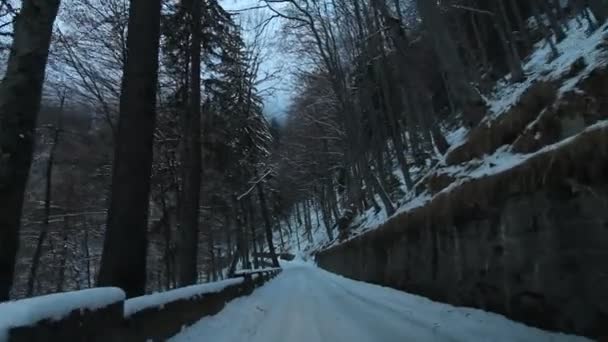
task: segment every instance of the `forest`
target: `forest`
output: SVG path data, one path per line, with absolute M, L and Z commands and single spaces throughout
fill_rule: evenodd
M 416 185 L 445 155 L 452 144 L 449 132 L 474 128 L 493 113 L 489 100 L 497 84 L 526 82 L 524 62 L 536 45 L 549 46 L 555 59 L 561 53 L 556 49 L 572 22 L 593 31 L 602 26 L 608 15 L 608 4 L 603 0 L 261 0 L 237 10 L 226 10 L 220 0 L 0 0 L 0 63 L 5 73 L 0 88 L 0 301 L 99 286 L 120 286 L 129 297 L 228 277 L 237 270 L 278 265 L 278 254 L 306 247 L 320 228 L 328 241 L 345 240 L 356 217 L 370 211 L 392 217 L 404 203 L 416 196 Z M 267 115 L 265 100 L 273 95 L 272 83 L 289 71 L 291 100 L 280 117 Z M 275 53 L 270 47 L 277 44 L 286 57 L 297 61 L 297 69 L 269 73 L 263 66 Z

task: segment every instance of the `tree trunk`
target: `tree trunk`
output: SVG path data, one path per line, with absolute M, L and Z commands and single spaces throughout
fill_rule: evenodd
M 556 15 L 550 5 L 544 0 L 532 0 L 540 4 L 543 9 L 547 15 L 550 25 L 556 36 L 556 41 L 560 41 L 564 39 L 566 35 L 562 28 Z
M 15 21 L 13 41 L 5 75 L 0 86 L 0 302 L 8 299 L 13 280 L 15 263 L 19 240 L 19 228 L 25 189 L 32 159 L 35 127 L 40 105 L 43 84 L 51 39 L 52 29 L 60 4 L 60 0 L 23 0 L 21 10 Z
M 521 36 L 524 42 L 527 47 L 532 47 L 532 40 L 528 31 L 528 28 L 523 18 L 519 5 L 516 0 L 509 0 L 509 3 L 517 23 L 518 28 Z
M 479 57 L 483 68 L 483 72 L 489 72 L 490 66 L 488 58 L 488 54 L 486 45 L 483 40 L 481 31 L 480 31 L 478 22 L 476 18 L 476 14 L 471 12 L 470 16 L 472 29 L 475 36 L 476 44 L 479 51 Z
M 497 1 L 498 7 L 504 26 L 504 31 L 500 26 L 500 24 L 496 24 L 504 46 L 507 59 L 510 69 L 512 82 L 519 82 L 523 81 L 525 77 L 520 56 L 518 51 L 517 46 L 510 21 L 507 15 L 503 1 Z
M 320 206 L 322 210 L 323 221 L 325 225 L 326 231 L 329 241 L 334 241 L 331 213 L 329 208 L 328 197 L 328 192 L 333 190 L 327 186 L 323 186 L 321 194 L 321 201 Z
M 201 125 L 201 42 L 201 0 L 190 0 L 188 3 L 191 16 L 191 29 L 192 35 L 191 39 L 190 54 L 191 69 L 190 74 L 190 103 L 184 123 L 183 162 L 183 168 L 180 221 L 179 280 L 180 286 L 185 286 L 195 284 L 197 279 L 198 232 L 202 158 L 201 151 L 200 129 Z
M 52 144 L 49 153 L 46 170 L 46 179 L 44 207 L 44 214 L 43 225 L 40 230 L 35 251 L 31 262 L 30 271 L 28 279 L 26 295 L 29 297 L 33 295 L 34 288 L 34 284 L 45 240 L 47 236 L 49 228 L 49 220 L 51 212 L 52 196 L 52 177 L 54 164 L 55 154 L 59 140 L 61 125 L 61 118 L 60 116 L 58 127 L 54 128 Z M 62 99 L 61 107 L 63 107 L 63 101 Z M 61 111 L 59 115 L 62 115 Z
M 483 106 L 483 101 L 480 95 L 477 91 L 469 82 L 466 75 L 465 67 L 459 54 L 457 46 L 446 25 L 442 21 L 441 14 L 436 1 L 420 0 L 416 0 L 416 3 L 424 22 L 428 32 L 432 34 L 436 51 L 442 67 L 444 69 L 449 87 L 457 103 L 468 113 L 468 108 L 475 108 Z M 474 115 L 470 121 L 478 121 L 478 115 Z
M 261 181 L 256 184 L 258 193 L 260 204 L 261 211 L 265 225 L 265 233 L 270 255 L 271 255 L 272 261 L 274 267 L 279 267 L 278 259 L 276 253 L 273 241 L 272 227 L 265 198 L 264 193 L 262 186 L 262 182 Z
M 69 229 L 68 216 L 64 214 L 64 225 L 62 249 L 60 263 L 58 278 L 57 283 L 56 292 L 60 292 L 63 291 L 65 284 L 65 274 L 66 268 L 69 249 L 68 247 L 69 239 Z M 79 283 L 80 277 L 78 280 L 78 285 Z
M 589 7 L 594 16 L 598 23 L 598 26 L 601 26 L 606 20 L 608 16 L 608 5 L 607 5 L 605 0 L 589 0 Z
M 247 200 L 247 210 L 249 227 L 251 234 L 251 238 L 252 248 L 254 252 L 253 262 L 255 268 L 260 268 L 260 262 L 258 252 L 264 252 L 259 250 L 257 244 L 257 236 L 255 228 L 255 219 L 253 207 L 251 198 L 249 197 L 245 200 Z
M 217 281 L 217 268 L 218 270 L 216 259 L 214 245 L 214 237 L 212 229 L 209 226 L 208 233 L 208 245 L 210 260 L 210 272 L 212 276 L 213 281 Z
M 161 0 L 131 0 L 127 44 L 128 55 L 123 79 L 120 103 L 120 113 L 114 159 L 112 187 L 103 251 L 98 280 L 98 286 L 114 286 L 122 288 L 130 298 L 145 294 L 146 275 L 147 231 L 151 169 L 153 153 L 153 134 L 155 129 L 157 76 L 158 66 Z
M 294 226 L 295 230 L 296 240 L 298 248 L 298 251 L 301 251 L 300 237 L 299 234 L 299 224 L 298 226 L 296 221 L 295 228 Z M 297 208 L 297 205 L 296 206 Z
M 558 58 L 559 52 L 553 40 L 552 39 L 550 30 L 546 27 L 542 19 L 542 16 L 538 5 L 535 0 L 531 2 L 532 13 L 534 17 L 538 24 L 541 31 L 550 47 L 552 52 L 551 59 Z
M 87 288 L 91 288 L 93 282 L 91 268 L 90 252 L 89 247 L 89 228 L 87 222 L 85 222 L 85 227 L 83 237 L 83 245 L 82 247 L 84 251 L 86 269 L 87 283 Z
M 247 230 L 245 228 L 248 224 L 248 219 L 245 210 L 243 202 L 240 202 L 235 198 L 233 202 L 233 206 L 235 209 L 235 213 L 234 217 L 237 219 L 233 221 L 236 223 L 235 231 L 237 232 L 237 240 L 240 245 L 241 256 L 243 268 L 247 269 L 251 268 L 249 257 L 249 246 L 247 236 Z

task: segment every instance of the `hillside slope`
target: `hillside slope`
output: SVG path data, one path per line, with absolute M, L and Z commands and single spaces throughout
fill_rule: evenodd
M 608 80 L 606 26 L 588 35 L 588 28 L 571 22 L 568 37 L 559 44 L 560 57 L 550 60 L 550 49 L 540 42 L 526 63 L 527 81 L 515 84 L 499 83 L 489 102 L 491 111 L 480 125 L 468 132 L 461 129 L 451 136 L 453 144 L 443 160 L 421 179 L 397 213 L 387 220 L 371 215 L 358 219 L 359 226 L 348 240 L 328 242 L 316 255 L 319 266 L 355 279 L 386 285 L 454 304 L 472 306 L 498 312 L 533 325 L 591 336 L 607 334 L 604 323 L 608 320 L 608 297 L 603 289 L 608 288 L 608 230 L 608 184 L 605 176 L 608 172 Z

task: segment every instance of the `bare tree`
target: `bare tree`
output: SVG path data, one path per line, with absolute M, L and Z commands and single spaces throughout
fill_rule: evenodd
M 105 240 L 98 282 L 99 286 L 118 286 L 125 290 L 129 298 L 145 293 L 146 273 L 147 232 L 151 168 L 153 152 L 152 148 L 156 114 L 156 103 L 161 0 L 131 0 L 127 42 L 127 54 L 120 101 L 120 113 L 113 169 L 112 187 Z
M 18 246 L 19 226 L 22 210 L 25 187 L 32 159 L 35 125 L 40 106 L 41 96 L 53 25 L 59 8 L 60 0 L 23 0 L 21 10 L 15 22 L 14 37 L 6 73 L 0 87 L 0 301 L 8 299 L 13 279 L 15 259 Z

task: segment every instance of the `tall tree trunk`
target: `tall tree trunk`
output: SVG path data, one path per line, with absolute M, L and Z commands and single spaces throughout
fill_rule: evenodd
M 310 244 L 311 243 L 313 242 L 313 238 L 312 231 L 313 230 L 312 223 L 312 215 L 309 200 L 304 200 L 304 210 L 306 222 L 306 228 L 307 238 Z
M 329 241 L 333 241 L 334 237 L 332 228 L 333 228 L 331 220 L 331 215 L 329 207 L 327 201 L 327 197 L 326 193 L 327 193 L 326 187 L 325 186 L 321 194 L 321 197 L 322 195 L 320 206 L 322 211 L 322 215 L 326 231 L 328 238 Z
M 151 168 L 153 153 L 153 136 L 156 118 L 156 98 L 159 45 L 161 0 L 131 0 L 128 29 L 127 46 L 128 54 L 124 72 L 120 102 L 120 113 L 114 159 L 112 187 L 103 251 L 98 280 L 98 286 L 114 286 L 122 288 L 130 298 L 145 294 L 146 274 L 147 232 Z
M 518 51 L 514 33 L 513 34 L 512 26 L 508 17 L 506 11 L 503 1 L 497 1 L 498 12 L 500 13 L 504 27 L 500 27 L 499 23 L 496 24 L 505 48 L 505 52 L 511 73 L 511 82 L 519 82 L 523 81 L 525 77 L 520 56 Z
M 235 207 L 235 213 L 234 217 L 237 219 L 230 221 L 234 221 L 236 225 L 235 230 L 237 233 L 237 240 L 240 245 L 241 256 L 243 268 L 247 269 L 251 268 L 249 257 L 249 246 L 247 236 L 247 232 L 246 228 L 248 224 L 248 218 L 246 214 L 243 202 L 239 202 L 235 197 L 233 204 L 234 209 Z
M 64 215 L 63 219 L 64 219 L 63 239 L 61 247 L 62 250 L 61 255 L 59 271 L 57 283 L 56 292 L 60 292 L 63 291 L 65 284 L 65 274 L 66 268 L 69 249 L 68 245 L 69 243 L 69 220 L 68 215 Z M 77 283 L 80 284 L 80 277 L 78 277 Z
M 298 225 L 302 225 L 302 221 L 301 217 L 298 203 L 295 204 L 296 214 L 296 224 Z
M 437 4 L 435 1 L 421 0 L 416 0 L 416 3 L 427 29 L 432 35 L 436 51 L 442 67 L 445 72 L 449 88 L 459 106 L 464 109 L 464 113 L 470 116 L 469 121 L 476 125 L 482 117 L 476 113 L 484 104 L 480 95 L 467 78 L 467 74 L 458 49 L 456 43 L 448 30 L 447 26 L 444 22 Z
M 297 243 L 298 251 L 301 251 L 300 237 L 299 232 L 299 226 L 296 221 L 295 228 L 296 241 Z M 297 205 L 296 206 L 297 208 Z
M 534 0 L 531 3 L 532 12 L 535 19 L 538 24 L 541 31 L 550 47 L 552 52 L 551 59 L 558 57 L 559 53 L 557 49 L 556 45 L 552 38 L 551 32 L 544 23 L 542 17 L 540 9 L 538 6 L 537 2 Z
M 274 267 L 279 267 L 279 264 L 274 245 L 273 241 L 272 224 L 269 215 L 264 193 L 261 180 L 256 186 L 257 188 L 261 211 L 265 225 L 265 231 L 266 239 L 272 261 Z
M 246 210 L 248 217 L 248 221 L 251 237 L 252 249 L 254 253 L 253 261 L 255 269 L 260 267 L 260 262 L 258 253 L 264 252 L 258 248 L 257 241 L 257 236 L 255 226 L 255 219 L 253 206 L 251 198 L 248 195 L 247 199 L 247 205 Z
M 163 234 L 164 244 L 163 259 L 165 271 L 165 289 L 167 290 L 172 288 L 173 270 L 172 254 L 171 223 L 170 214 L 165 202 L 164 196 L 162 196 L 161 201 L 162 209 L 163 213 L 159 224 Z
M 21 10 L 15 21 L 13 41 L 5 75 L 0 86 L 0 302 L 8 299 L 13 280 L 15 263 L 19 240 L 19 228 L 23 205 L 24 193 L 32 159 L 35 127 L 40 105 L 43 84 L 51 39 L 52 29 L 60 5 L 60 0 L 23 0 Z
M 214 246 L 214 235 L 212 230 L 209 226 L 208 233 L 208 245 L 210 260 L 210 272 L 212 276 L 213 281 L 217 281 L 217 268 L 218 270 L 217 264 Z
M 608 6 L 605 0 L 589 0 L 589 7 L 594 16 L 598 22 L 599 26 L 603 24 L 606 20 L 608 17 Z
M 539 4 L 546 14 L 549 20 L 549 23 L 556 36 L 556 41 L 560 41 L 564 39 L 566 35 L 555 13 L 548 2 L 545 0 L 532 0 Z
M 190 79 L 190 102 L 185 121 L 183 161 L 183 179 L 180 219 L 179 280 L 180 286 L 196 284 L 197 276 L 198 232 L 202 158 L 201 153 L 201 127 L 201 75 L 201 0 L 188 0 L 190 8 L 191 29 L 192 35 L 190 45 L 190 60 L 191 64 Z
M 259 256 L 259 251 L 257 247 L 256 240 L 257 239 L 255 230 L 255 226 L 252 220 L 253 220 L 253 215 L 252 217 L 250 210 L 247 210 L 250 212 L 249 215 L 249 225 L 251 237 L 251 242 L 253 253 L 253 264 L 256 269 L 260 267 Z
M 51 212 L 52 196 L 52 179 L 55 156 L 60 134 L 61 126 L 61 118 L 60 116 L 58 126 L 54 128 L 52 144 L 49 153 L 49 157 L 47 161 L 46 174 L 46 179 L 44 207 L 44 215 L 43 224 L 39 233 L 34 254 L 31 262 L 26 294 L 29 297 L 33 295 L 34 288 L 34 284 L 45 240 L 48 234 L 49 226 L 49 220 Z M 60 106 L 63 107 L 63 98 Z M 58 115 L 62 115 L 61 111 Z
M 532 46 L 532 40 L 528 31 L 527 25 L 523 18 L 519 5 L 516 0 L 509 0 L 509 3 L 517 23 L 518 28 L 521 36 L 527 48 Z
M 82 247 L 84 251 L 86 270 L 86 271 L 87 283 L 86 281 L 87 288 L 91 288 L 93 282 L 91 268 L 91 261 L 89 245 L 89 231 L 88 222 L 84 221 L 85 225 L 83 237 Z
M 482 33 L 479 27 L 478 21 L 476 18 L 477 14 L 473 13 L 470 14 L 471 24 L 475 38 L 477 47 L 479 51 L 479 58 L 483 68 L 483 72 L 489 72 L 490 66 L 486 44 L 484 42 L 483 38 Z

